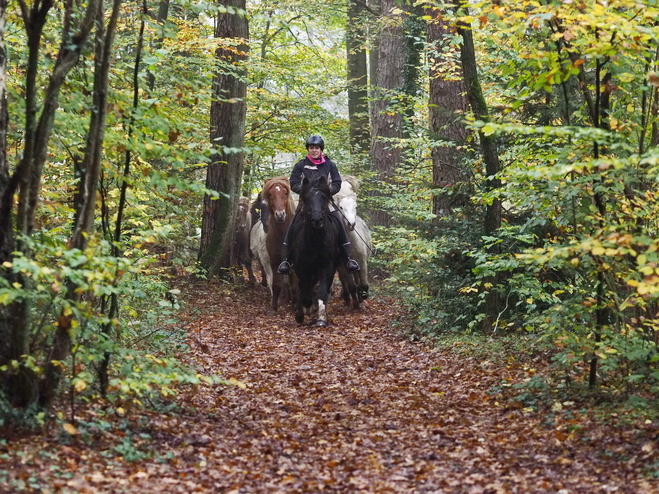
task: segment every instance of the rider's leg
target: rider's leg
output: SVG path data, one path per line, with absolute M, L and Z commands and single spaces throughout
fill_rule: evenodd
M 293 234 L 294 230 L 293 226 L 295 222 L 297 217 L 297 213 L 296 213 L 287 230 L 285 238 L 282 249 L 282 261 L 278 267 L 277 271 L 281 274 L 289 274 L 291 270 L 291 265 L 288 259 L 289 253 L 289 247 L 293 239 Z

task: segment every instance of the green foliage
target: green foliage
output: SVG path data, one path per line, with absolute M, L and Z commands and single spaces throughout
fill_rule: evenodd
M 25 254 L 17 253 L 1 267 L 0 302 L 5 309 L 21 302 L 28 308 L 27 354 L 20 359 L 3 363 L 2 373 L 16 373 L 24 368 L 38 377 L 43 374 L 61 317 L 71 318 L 71 357 L 59 363 L 63 376 L 59 392 L 69 392 L 76 400 L 93 401 L 99 396 L 98 375 L 109 362 L 109 398 L 123 402 L 173 395 L 176 386 L 220 382 L 179 364 L 174 356 L 188 350 L 176 316 L 179 306 L 170 278 L 194 269 L 202 197 L 205 192 L 203 173 L 212 149 L 207 137 L 212 81 L 217 71 L 234 69 L 220 66 L 214 57 L 215 49 L 229 42 L 212 38 L 212 28 L 207 22 L 209 13 L 199 4 L 193 16 L 187 2 L 171 5 L 171 17 L 162 27 L 146 17 L 144 52 L 135 74 L 141 4 L 123 4 L 115 40 L 107 109 L 107 119 L 95 230 L 85 251 L 68 247 L 75 210 L 81 160 L 91 113 L 94 63 L 93 45 L 89 45 L 62 88 L 48 160 L 43 172 L 39 206 L 32 237 L 21 239 L 28 247 Z M 27 51 L 22 23 L 16 10 L 8 10 L 5 38 L 9 55 L 7 87 L 9 103 L 8 158 L 16 167 L 24 134 L 24 104 Z M 45 87 L 60 43 L 62 16 L 52 15 L 46 25 L 38 74 L 38 87 Z M 119 242 L 115 242 L 121 191 L 123 185 L 127 186 Z M 3 407 L 2 416 L 17 419 L 9 407 Z M 135 82 L 139 85 L 138 100 L 134 102 Z
M 488 2 L 470 4 L 471 16 L 464 18 L 474 26 L 483 86 L 492 118 L 487 124 L 470 120 L 471 130 L 498 137 L 502 168 L 500 189 L 484 191 L 484 167 L 477 157 L 469 164 L 474 176 L 472 204 L 456 209 L 449 217 L 432 220 L 428 212 L 430 187 L 429 149 L 434 145 L 418 130 L 399 144 L 408 158 L 389 186 L 390 199 L 381 205 L 394 215 L 399 225 L 376 236 L 382 269 L 392 274 L 389 282 L 415 313 L 417 334 L 436 336 L 455 331 L 484 331 L 488 334 L 527 334 L 550 347 L 557 375 L 569 375 L 572 382 L 588 380 L 590 369 L 596 369 L 600 384 L 626 392 L 658 392 L 658 302 L 656 178 L 658 169 L 656 118 L 649 106 L 659 85 L 657 75 L 655 6 L 621 1 L 612 6 L 522 2 L 504 5 Z M 502 227 L 491 237 L 482 236 L 483 209 L 497 199 L 503 203 Z M 492 314 L 493 293 L 499 303 Z

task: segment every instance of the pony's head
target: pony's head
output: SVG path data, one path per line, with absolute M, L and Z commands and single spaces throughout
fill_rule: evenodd
M 236 220 L 236 230 L 248 230 L 251 225 L 250 206 L 249 199 L 245 197 L 241 196 L 238 201 L 237 215 Z
M 268 205 L 269 212 L 272 214 L 277 222 L 282 222 L 286 221 L 288 215 L 294 212 L 293 200 L 291 196 L 290 184 L 286 176 L 281 176 L 264 180 L 264 186 L 262 192 L 263 199 Z
M 357 203 L 356 198 L 356 194 L 353 194 L 342 198 L 338 204 L 338 207 L 342 214 L 343 219 L 347 229 L 354 230 L 355 226 L 357 213 L 356 214 Z
M 327 215 L 329 202 L 331 197 L 329 184 L 326 177 L 318 174 L 314 174 L 310 177 L 304 176 L 302 183 L 300 196 L 304 206 L 304 211 L 311 223 L 313 227 L 318 229 L 323 228 L 326 215 Z

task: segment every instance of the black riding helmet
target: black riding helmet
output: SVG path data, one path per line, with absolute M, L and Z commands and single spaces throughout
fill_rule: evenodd
M 306 147 L 307 149 L 311 146 L 313 145 L 318 146 L 323 150 L 324 150 L 324 141 L 322 137 L 318 135 L 312 135 L 307 139 L 306 143 Z

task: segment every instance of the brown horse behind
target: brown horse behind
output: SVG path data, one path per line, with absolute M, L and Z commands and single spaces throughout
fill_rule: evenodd
M 262 192 L 262 198 L 268 206 L 269 215 L 267 231 L 265 240 L 272 273 L 272 280 L 268 280 L 271 291 L 271 309 L 277 312 L 282 287 L 286 287 L 290 291 L 291 289 L 288 276 L 283 276 L 276 271 L 283 259 L 282 250 L 286 233 L 295 213 L 295 203 L 292 196 L 289 181 L 285 175 L 265 180 Z
M 250 285 L 256 282 L 252 267 L 252 257 L 250 251 L 250 234 L 252 223 L 250 212 L 250 204 L 248 198 L 241 196 L 238 201 L 234 246 L 234 251 L 233 255 L 236 263 L 241 269 L 240 276 L 242 279 L 242 266 L 247 270 Z

